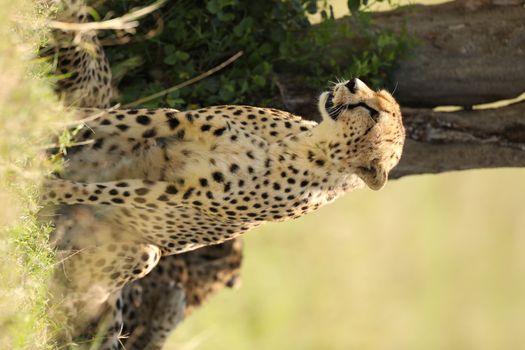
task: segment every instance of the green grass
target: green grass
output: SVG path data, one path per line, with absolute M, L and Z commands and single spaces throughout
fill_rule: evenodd
M 49 144 L 49 136 L 57 123 L 66 119 L 46 78 L 48 70 L 44 63 L 34 59 L 38 46 L 46 42 L 46 33 L 43 26 L 43 20 L 50 10 L 42 1 L 15 1 L 0 0 L 0 87 L 0 198 L 2 205 L 0 222 L 0 349 L 48 349 L 49 332 L 52 328 L 46 312 L 47 288 L 54 262 L 54 257 L 46 242 L 50 227 L 37 220 L 38 202 L 38 183 L 51 167 L 43 157 L 44 145 Z
M 426 349 L 483 350 L 522 349 L 525 318 L 525 210 L 523 203 L 525 170 L 508 170 L 502 169 L 410 177 L 391 182 L 380 192 L 365 190 L 350 194 L 335 203 L 296 221 L 269 225 L 246 234 L 246 258 L 242 272 L 243 285 L 239 291 L 224 291 L 189 318 L 173 336 L 167 349 L 219 350 L 224 349 L 371 349 Z

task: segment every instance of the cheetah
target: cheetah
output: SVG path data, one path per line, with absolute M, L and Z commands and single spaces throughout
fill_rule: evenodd
M 54 289 L 56 300 L 65 304 L 65 308 L 70 317 L 62 323 L 72 325 L 69 335 L 58 342 L 89 342 L 97 334 L 102 335 L 101 349 L 116 349 L 123 345 L 127 349 L 161 348 L 166 338 L 181 320 L 210 296 L 224 287 L 233 288 L 239 284 L 242 255 L 242 244 L 239 238 L 220 244 L 207 247 L 183 254 L 162 257 L 147 278 L 137 280 L 112 294 L 100 290 L 96 293 L 85 293 L 69 286 L 70 279 L 59 267 L 54 282 L 60 287 Z M 55 31 L 53 46 L 42 49 L 41 56 L 47 56 L 53 49 L 57 58 L 56 74 L 65 76 L 57 82 L 57 91 L 66 105 L 81 107 L 97 107 L 106 108 L 111 105 L 112 91 L 109 63 L 95 32 L 82 33 L 77 42 L 71 33 Z M 97 217 L 95 208 L 83 205 L 59 207 L 54 218 L 55 231 L 51 238 L 52 245 L 58 249 L 57 254 L 67 260 L 71 254 L 76 254 L 65 237 L 75 234 L 89 234 L 92 230 L 99 231 L 107 230 L 106 224 Z M 64 3 L 56 19 L 68 22 L 84 22 L 87 18 L 87 10 L 82 1 L 69 0 Z
M 84 249 L 67 262 L 66 267 L 75 287 L 85 291 L 99 289 L 111 295 L 128 283 L 147 275 L 163 256 L 183 253 L 232 239 L 266 222 L 297 218 L 333 201 L 345 193 L 367 186 L 375 191 L 381 189 L 387 181 L 389 172 L 401 158 L 405 135 L 399 106 L 389 92 L 372 90 L 358 78 L 333 85 L 332 89 L 321 94 L 318 105 L 322 120 L 319 124 L 276 109 L 245 106 L 218 106 L 182 112 L 169 109 L 80 109 L 78 114 L 86 119 L 84 131 L 79 134 L 78 141 L 95 140 L 92 144 L 77 147 L 69 153 L 71 168 L 45 183 L 44 201 L 60 205 L 81 205 L 94 208 L 100 220 L 106 223 L 106 230 L 72 232 L 67 238 L 68 245 Z
M 62 98 L 64 104 L 68 106 L 109 108 L 113 92 L 111 82 L 112 76 L 109 63 L 95 31 L 88 31 L 75 34 L 71 32 L 55 30 L 52 37 L 52 45 L 39 54 L 45 56 L 49 55 L 50 47 L 57 60 L 57 68 L 55 73 L 63 76 L 57 82 L 56 91 Z M 87 8 L 80 0 L 65 0 L 56 2 L 59 9 L 55 19 L 59 21 L 81 23 L 88 19 Z
M 186 253 L 161 258 L 158 265 L 147 275 L 143 278 L 126 286 L 122 292 L 122 315 L 123 321 L 122 342 L 126 350 L 161 349 L 172 330 L 176 328 L 177 324 L 205 301 L 213 294 L 224 287 L 235 288 L 239 286 L 240 267 L 242 251 L 242 241 L 238 239 L 233 239 L 220 244 L 209 246 Z

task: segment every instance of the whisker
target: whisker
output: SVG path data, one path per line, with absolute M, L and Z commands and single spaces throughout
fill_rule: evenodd
M 391 93 L 392 97 L 393 96 L 397 89 L 398 85 L 398 81 L 397 80 L 394 88 L 394 89 Z

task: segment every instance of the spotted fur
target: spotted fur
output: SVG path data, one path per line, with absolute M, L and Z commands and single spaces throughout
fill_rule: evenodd
M 265 222 L 297 218 L 334 200 L 343 194 L 366 185 L 375 190 L 382 188 L 387 181 L 388 173 L 399 161 L 404 141 L 404 131 L 399 107 L 391 95 L 384 91 L 374 92 L 358 79 L 338 84 L 330 91 L 321 95 L 319 106 L 323 121 L 318 124 L 279 110 L 246 106 L 219 106 L 184 112 L 167 109 L 97 110 L 82 110 L 83 116 L 98 115 L 88 122 L 78 141 L 93 140 L 92 144 L 80 147 L 72 152 L 69 160 L 73 170 L 61 174 L 62 179 L 48 180 L 43 200 L 58 204 L 85 205 L 100 209 L 102 218 L 114 229 L 99 235 L 89 234 L 94 245 L 107 243 L 150 244 L 158 247 L 163 255 L 178 254 L 231 239 Z M 119 160 L 110 163 L 92 156 L 101 152 L 119 154 Z M 86 234 L 71 237 L 71 244 L 86 244 Z M 90 266 L 96 274 L 102 274 L 101 268 Z

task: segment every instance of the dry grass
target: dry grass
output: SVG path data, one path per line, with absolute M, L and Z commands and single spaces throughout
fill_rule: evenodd
M 52 168 L 42 156 L 42 146 L 48 143 L 52 125 L 58 121 L 66 119 L 46 79 L 47 68 L 44 63 L 34 59 L 37 47 L 46 41 L 46 32 L 42 26 L 50 9 L 44 5 L 45 1 L 14 1 L 0 0 L 0 86 L 0 198 L 2 205 L 0 220 L 0 349 L 48 349 L 49 321 L 46 314 L 47 286 L 55 259 L 47 244 L 48 226 L 38 221 L 36 215 L 38 208 L 37 198 L 39 181 Z

